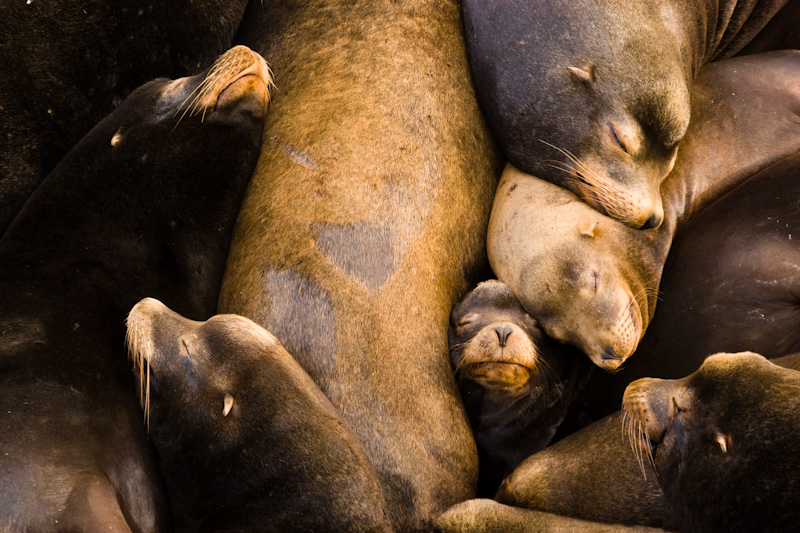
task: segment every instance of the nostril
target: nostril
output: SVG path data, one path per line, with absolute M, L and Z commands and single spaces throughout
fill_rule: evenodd
M 622 357 L 616 354 L 612 346 L 607 346 L 605 350 L 601 355 L 602 360 L 620 360 L 623 358 Z
M 653 213 L 644 224 L 639 228 L 643 230 L 652 229 L 659 227 L 663 221 L 663 214 Z
M 505 347 L 507 342 L 508 338 L 512 332 L 512 328 L 508 326 L 499 326 L 494 328 L 495 331 L 498 337 L 500 347 Z

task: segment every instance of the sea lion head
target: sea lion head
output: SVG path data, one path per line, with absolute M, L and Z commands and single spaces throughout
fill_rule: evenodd
M 683 379 L 671 380 L 645 378 L 632 382 L 625 391 L 623 406 L 628 433 L 640 464 L 645 456 L 652 462 L 665 495 L 673 508 L 680 514 L 692 531 L 754 531 L 768 524 L 777 530 L 794 529 L 800 515 L 796 503 L 800 495 L 796 474 L 800 469 L 800 426 L 797 415 L 800 404 L 800 372 L 777 366 L 753 352 L 710 355 L 697 371 Z
M 237 315 L 216 315 L 204 322 L 190 320 L 175 312 L 154 298 L 145 298 L 133 307 L 127 319 L 127 342 L 134 368 L 140 379 L 140 399 L 149 428 L 150 418 L 154 420 L 154 430 L 175 431 L 174 427 L 182 427 L 184 432 L 195 432 L 202 436 L 202 441 L 207 441 L 213 436 L 215 444 L 223 448 L 237 443 L 242 417 L 258 417 L 258 413 L 246 413 L 249 397 L 240 395 L 240 390 L 249 390 L 255 386 L 251 381 L 264 375 L 259 368 L 267 354 L 283 349 L 278 341 L 265 330 L 248 319 Z M 270 386 L 267 381 L 259 386 Z M 159 435 L 154 435 L 160 444 Z
M 465 3 L 465 25 L 472 69 L 479 100 L 495 137 L 512 165 L 568 189 L 598 211 L 637 229 L 656 228 L 665 217 L 659 187 L 674 165 L 677 150 L 689 124 L 691 69 L 681 52 L 679 41 L 650 5 L 582 1 L 480 6 L 478 1 Z
M 458 378 L 472 380 L 489 390 L 501 390 L 516 394 L 525 389 L 540 373 L 540 363 L 535 340 L 544 336 L 535 320 L 524 310 L 511 290 L 504 284 L 493 279 L 480 284 L 452 309 L 449 333 L 451 362 Z
M 656 294 L 653 279 L 657 282 L 660 269 L 651 251 L 649 232 L 639 232 L 600 214 L 575 197 L 572 193 L 538 178 L 525 174 L 508 165 L 498 186 L 487 235 L 487 250 L 492 268 L 499 279 L 510 286 L 526 310 L 537 322 L 547 335 L 558 341 L 579 347 L 598 366 L 606 370 L 617 370 L 634 352 L 652 316 Z
M 169 156 L 170 151 L 176 152 L 175 158 L 192 159 L 187 153 L 196 152 L 199 160 L 209 151 L 206 143 L 191 143 L 192 137 L 198 135 L 215 135 L 220 137 L 220 145 L 229 138 L 242 138 L 252 130 L 263 130 L 263 123 L 269 105 L 272 76 L 268 65 L 260 55 L 244 46 L 235 46 L 220 56 L 211 67 L 199 74 L 174 80 L 159 78 L 141 86 L 120 105 L 126 109 L 126 116 L 109 141 L 114 153 L 126 153 L 144 145 L 152 150 L 151 143 L 141 142 L 141 138 L 163 134 L 167 142 L 158 156 L 164 169 L 175 163 Z M 252 136 L 259 147 L 262 136 Z M 143 160 L 154 159 L 153 155 L 144 154 Z M 180 143 L 181 149 L 169 148 Z

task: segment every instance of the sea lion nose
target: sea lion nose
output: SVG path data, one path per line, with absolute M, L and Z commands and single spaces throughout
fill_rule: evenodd
M 648 220 L 639 228 L 643 230 L 652 229 L 659 227 L 663 221 L 664 215 L 663 217 L 663 212 L 659 212 L 652 213 Z
M 623 358 L 622 357 L 616 354 L 612 346 L 607 346 L 604 352 L 602 352 L 601 357 L 604 360 L 620 360 Z
M 499 326 L 494 328 L 499 340 L 500 347 L 505 347 L 508 338 L 512 332 L 512 328 L 508 326 Z

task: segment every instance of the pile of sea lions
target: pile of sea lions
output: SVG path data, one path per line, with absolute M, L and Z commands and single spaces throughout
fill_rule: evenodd
M 792 530 L 798 521 L 797 409 L 800 398 L 799 258 L 800 188 L 800 6 L 787 0 L 598 2 L 588 0 L 231 2 L 63 6 L 31 0 L 0 8 L 0 57 L 8 72 L 0 88 L 0 531 L 725 531 Z

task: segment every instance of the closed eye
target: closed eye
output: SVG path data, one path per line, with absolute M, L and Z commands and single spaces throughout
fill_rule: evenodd
M 613 139 L 617 144 L 625 153 L 629 153 L 625 145 L 619 137 L 613 125 L 609 121 L 608 125 L 609 131 Z

